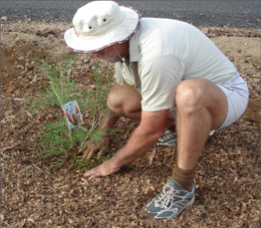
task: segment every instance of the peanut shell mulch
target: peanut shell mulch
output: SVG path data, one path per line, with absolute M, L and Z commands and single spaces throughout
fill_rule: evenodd
M 64 23 L 47 24 L 46 23 L 10 23 L 1 25 L 1 210 L 1 227 L 96 227 L 111 228 L 116 227 L 189 227 L 260 227 L 260 94 L 260 29 L 212 28 L 200 28 L 220 49 L 235 65 L 244 79 L 248 82 L 250 97 L 248 108 L 240 119 L 230 126 L 217 132 L 207 140 L 206 146 L 199 161 L 196 178 L 196 198 L 195 203 L 192 207 L 185 210 L 177 219 L 158 220 L 144 220 L 139 217 L 139 212 L 143 205 L 159 193 L 170 176 L 176 160 L 176 147 L 151 148 L 145 155 L 112 176 L 88 180 L 82 177 L 84 170 L 69 167 L 67 163 L 57 169 L 48 169 L 52 159 L 41 160 L 37 155 L 36 139 L 44 122 L 55 121 L 54 113 L 61 111 L 56 107 L 51 108 L 36 116 L 23 109 L 25 100 L 32 96 L 36 96 L 36 92 L 47 86 L 49 82 L 41 70 L 33 64 L 27 57 L 34 53 L 47 53 L 54 61 L 60 62 L 62 52 L 66 50 L 60 38 L 61 32 L 72 25 Z M 94 89 L 94 80 L 92 76 L 92 70 L 96 62 L 105 76 L 113 73 L 113 66 L 100 60 L 92 59 L 86 55 L 79 55 L 73 71 L 73 80 L 85 86 L 90 89 Z M 122 118 L 115 127 L 122 132 L 120 137 L 111 138 L 110 148 L 113 154 L 125 144 L 133 130 L 138 126 L 137 122 Z M 89 118 L 84 115 L 85 121 Z

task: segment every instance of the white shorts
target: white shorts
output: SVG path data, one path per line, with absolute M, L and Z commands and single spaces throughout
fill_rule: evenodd
M 227 98 L 228 104 L 228 110 L 226 118 L 223 124 L 217 129 L 211 130 L 209 134 L 209 135 L 213 135 L 213 133 L 217 130 L 225 127 L 231 124 L 237 120 L 239 119 L 239 118 L 244 112 L 247 107 L 248 103 L 248 99 L 249 95 L 248 88 L 247 84 L 240 75 L 238 72 L 234 77 L 233 79 L 221 84 L 216 85 L 223 90 Z M 170 110 L 170 111 L 174 116 L 176 119 L 176 107 L 171 109 Z
M 247 84 L 239 74 L 238 72 L 233 79 L 219 85 L 217 85 L 225 94 L 227 98 L 228 104 L 228 112 L 225 120 L 223 124 L 217 129 L 211 131 L 210 134 L 211 135 L 217 130 L 225 127 L 231 124 L 237 120 L 239 119 L 239 118 L 244 112 L 247 107 L 248 103 L 248 99 L 249 95 L 248 88 Z

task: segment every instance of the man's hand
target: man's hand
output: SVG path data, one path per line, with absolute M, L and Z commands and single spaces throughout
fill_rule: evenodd
M 85 149 L 79 148 L 77 152 L 77 156 L 78 155 L 82 153 L 84 154 L 82 158 L 82 160 L 84 160 L 89 161 L 96 151 L 100 150 L 97 156 L 101 156 L 104 152 L 104 150 L 108 148 L 109 142 L 109 137 L 106 133 L 102 138 L 98 144 L 98 146 L 93 139 L 88 140 L 85 144 L 84 148 L 87 148 Z M 105 132 L 109 129 L 112 129 L 115 124 L 120 117 L 116 115 L 115 115 L 109 108 L 105 114 L 105 119 L 101 127 L 100 126 L 100 130 Z M 115 86 L 117 84 L 116 82 Z
M 88 140 L 85 144 L 85 146 L 86 150 L 83 152 L 82 148 L 79 149 L 77 153 L 78 155 L 82 153 L 84 153 L 82 160 L 89 161 L 95 153 L 96 152 L 99 150 L 100 150 L 97 156 L 99 157 L 100 156 L 104 153 L 104 150 L 108 148 L 109 142 L 109 137 L 108 135 L 104 135 L 101 140 L 97 145 L 93 139 Z
M 115 166 L 112 160 L 111 159 L 109 160 L 104 162 L 100 165 L 90 170 L 84 174 L 84 177 L 88 177 L 86 178 L 91 179 L 95 177 L 107 176 L 112 174 L 116 172 L 121 168 L 116 166 Z
M 106 161 L 99 166 L 91 170 L 84 174 L 84 176 L 90 179 L 94 177 L 105 176 L 110 175 L 116 172 L 123 166 L 130 163 L 139 157 L 145 154 L 148 149 L 157 141 L 157 139 L 163 135 L 165 131 L 166 122 L 168 115 L 169 110 L 162 110 L 153 112 L 142 111 L 142 120 L 139 126 L 135 130 L 125 146 L 118 151 L 110 160 Z

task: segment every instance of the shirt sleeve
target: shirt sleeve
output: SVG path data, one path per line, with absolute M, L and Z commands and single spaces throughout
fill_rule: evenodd
M 153 59 L 146 63 L 140 64 L 139 69 L 139 73 L 141 81 L 142 109 L 146 111 L 156 111 L 168 109 L 174 107 L 175 103 L 175 95 L 177 86 L 180 82 L 184 74 L 185 70 L 186 63 L 178 58 L 171 56 L 162 56 Z

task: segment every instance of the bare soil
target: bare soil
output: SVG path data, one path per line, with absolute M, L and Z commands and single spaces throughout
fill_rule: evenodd
M 54 109 L 37 116 L 32 115 L 29 111 L 23 109 L 26 100 L 48 85 L 48 81 L 42 71 L 27 58 L 33 53 L 46 53 L 56 62 L 60 61 L 62 52 L 66 50 L 61 40 L 61 32 L 70 27 L 72 24 L 60 23 L 48 24 L 32 23 L 1 24 L 1 161 L 1 227 L 142 227 L 251 227 L 255 228 L 260 227 L 260 72 L 260 29 L 204 28 L 200 28 L 220 49 L 235 65 L 244 79 L 248 82 L 250 97 L 248 108 L 240 119 L 230 126 L 217 132 L 209 138 L 198 164 L 196 179 L 196 200 L 194 205 L 183 212 L 177 219 L 158 220 L 144 220 L 139 217 L 139 212 L 143 205 L 159 193 L 170 176 L 176 160 L 176 147 L 151 148 L 145 155 L 112 176 L 87 180 L 82 177 L 84 170 L 71 168 L 66 164 L 58 169 L 48 169 L 51 159 L 39 160 L 36 140 L 43 123 L 55 120 L 52 112 L 59 111 Z M 113 73 L 113 66 L 103 61 L 91 58 L 87 55 L 79 54 L 73 73 L 73 80 L 89 88 L 93 85 L 92 70 L 94 64 L 98 63 L 104 75 Z M 110 148 L 113 154 L 125 144 L 132 131 L 138 126 L 137 122 L 122 118 L 117 124 L 116 128 L 122 132 L 120 137 L 111 138 Z

